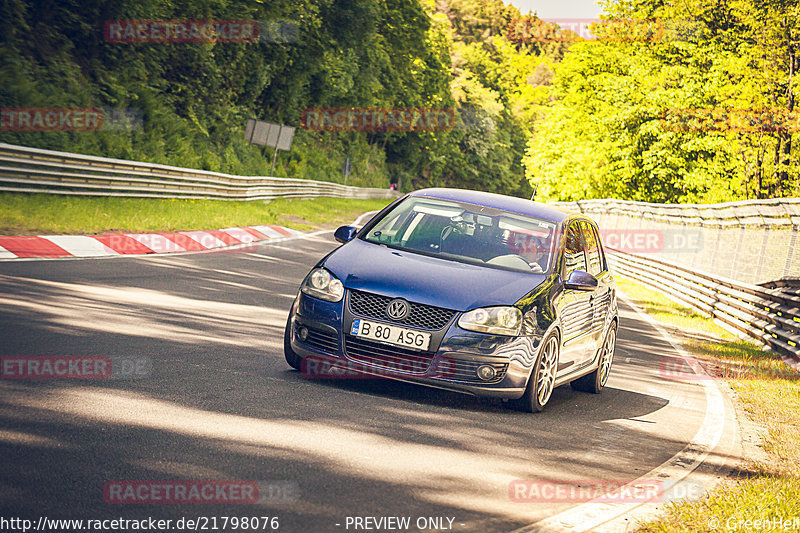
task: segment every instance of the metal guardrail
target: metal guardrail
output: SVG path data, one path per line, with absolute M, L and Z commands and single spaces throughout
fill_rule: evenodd
M 602 230 L 618 235 L 635 234 L 639 232 L 660 233 L 662 238 L 693 236 L 700 246 L 674 247 L 645 254 L 608 248 L 611 267 L 621 274 L 662 292 L 671 298 L 713 318 L 730 331 L 755 339 L 781 355 L 785 362 L 800 370 L 800 198 L 750 200 L 717 204 L 661 204 L 609 199 L 585 200 L 574 202 L 556 202 L 559 206 L 586 214 L 595 219 Z
M 557 204 L 566 208 L 588 214 L 620 215 L 637 218 L 641 218 L 681 225 L 698 225 L 714 227 L 742 226 L 775 228 L 782 227 L 790 228 L 800 226 L 800 198 L 780 198 L 778 199 L 748 200 L 716 204 L 663 204 L 611 199 L 597 199 L 568 202 L 558 202 Z
M 759 341 L 781 355 L 786 363 L 799 369 L 800 357 L 800 279 L 787 279 L 757 285 L 736 281 L 657 259 L 608 249 L 613 269 L 623 275 L 664 292 L 669 296 L 717 320 L 729 330 L 741 333 Z
M 613 232 L 635 232 L 641 230 L 660 233 L 667 240 L 671 237 L 691 237 L 696 247 L 675 246 L 648 254 L 659 259 L 678 264 L 719 276 L 756 284 L 785 277 L 800 277 L 800 198 L 783 198 L 779 199 L 751 200 L 718 204 L 661 204 L 609 199 L 556 203 L 562 207 L 587 214 L 598 222 L 601 229 Z M 624 247 L 624 251 L 638 252 Z
M 49 193 L 53 194 L 231 200 L 270 200 L 278 198 L 301 198 L 332 197 L 358 199 L 379 198 L 395 198 L 399 193 L 386 189 L 357 187 L 313 180 L 267 177 L 249 177 L 149 163 L 99 157 L 40 149 L 0 143 L 0 191 Z

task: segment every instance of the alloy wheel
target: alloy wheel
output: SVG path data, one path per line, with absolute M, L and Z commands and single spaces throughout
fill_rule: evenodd
M 540 359 L 536 393 L 539 404 L 543 406 L 548 402 L 552 393 L 555 379 L 555 372 L 557 363 L 558 345 L 557 337 L 551 337 L 544 348 Z
M 616 328 L 612 327 L 608 332 L 605 344 L 604 343 L 602 358 L 600 364 L 600 385 L 604 387 L 608 379 L 613 360 L 616 337 Z

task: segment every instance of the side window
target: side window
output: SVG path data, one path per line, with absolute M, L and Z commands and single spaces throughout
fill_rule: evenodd
M 601 235 L 599 230 L 596 226 L 594 229 L 595 234 L 598 244 L 600 259 L 603 272 L 609 270 L 608 263 L 606 257 L 603 243 Z
M 599 275 L 604 269 L 598 242 L 593 226 L 587 222 L 583 221 L 580 224 L 585 238 L 588 263 L 588 272 L 595 276 Z
M 578 223 L 572 223 L 567 230 L 564 254 L 564 266 L 562 276 L 565 280 L 575 270 L 587 271 L 587 265 L 584 238 Z

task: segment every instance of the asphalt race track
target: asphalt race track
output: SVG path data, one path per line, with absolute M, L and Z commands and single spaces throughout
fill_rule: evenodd
M 380 531 L 514 531 L 575 507 L 579 501 L 564 495 L 518 502 L 508 487 L 517 480 L 528 480 L 530 486 L 554 486 L 567 482 L 626 483 L 645 475 L 686 448 L 704 425 L 708 401 L 702 380 L 670 379 L 668 369 L 676 351 L 661 334 L 621 301 L 621 325 L 615 363 L 607 389 L 599 396 L 573 392 L 568 386 L 558 388 L 544 413 L 533 415 L 505 410 L 500 402 L 381 380 L 310 380 L 287 367 L 282 354 L 282 336 L 287 313 L 303 276 L 316 261 L 337 245 L 329 233 L 290 241 L 210 253 L 105 259 L 12 261 L 0 263 L 0 356 L 104 356 L 130 370 L 106 379 L 10 379 L 5 367 L 0 387 L 0 516 L 30 519 L 123 519 L 204 520 L 207 531 L 237 531 L 230 521 L 223 529 L 222 517 L 279 517 L 277 522 L 258 523 L 257 529 L 293 532 Z M 112 503 L 108 488 L 118 481 L 255 481 L 270 494 L 257 503 Z M 722 469 L 731 462 L 729 447 L 721 444 L 704 461 Z M 731 441 L 734 431 L 726 425 L 723 442 Z M 408 527 L 387 518 L 409 517 Z

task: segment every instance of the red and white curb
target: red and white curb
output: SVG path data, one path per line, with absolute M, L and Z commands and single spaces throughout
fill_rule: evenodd
M 98 257 L 124 255 L 135 255 L 201 251 L 299 236 L 304 234 L 296 230 L 274 225 L 262 225 L 258 226 L 236 227 L 219 230 L 144 234 L 113 234 L 89 236 L 71 236 L 65 235 L 12 237 L 0 236 L 0 259 L 38 258 Z

